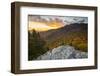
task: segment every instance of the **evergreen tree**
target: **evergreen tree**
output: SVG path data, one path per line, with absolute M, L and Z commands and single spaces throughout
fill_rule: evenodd
M 30 31 L 32 32 L 28 32 L 28 42 L 29 40 L 28 45 L 28 60 L 32 60 L 35 59 L 42 54 L 44 54 L 47 50 L 45 46 L 45 41 L 41 39 L 40 34 L 39 36 L 39 32 L 38 34 L 35 30 Z

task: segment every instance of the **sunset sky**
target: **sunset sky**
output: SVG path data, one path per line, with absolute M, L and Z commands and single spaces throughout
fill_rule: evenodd
M 29 15 L 28 18 L 28 30 L 33 30 L 33 29 L 39 32 L 43 31 L 47 31 L 53 29 L 55 29 L 63 27 L 72 23 L 88 23 L 88 18 L 86 17 L 82 17 L 68 16 L 63 16 L 65 17 L 61 16 L 47 16 L 33 15 Z

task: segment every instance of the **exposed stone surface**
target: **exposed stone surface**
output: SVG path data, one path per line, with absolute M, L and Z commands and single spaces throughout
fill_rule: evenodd
M 87 58 L 88 57 L 88 53 L 77 50 L 73 47 L 68 45 L 64 46 L 60 46 L 56 48 L 54 48 L 51 52 L 51 50 L 42 55 L 37 58 L 37 60 L 50 60 L 63 59 L 76 59 Z

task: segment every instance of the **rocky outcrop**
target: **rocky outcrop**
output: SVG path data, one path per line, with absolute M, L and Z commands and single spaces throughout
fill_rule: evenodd
M 83 52 L 75 49 L 74 47 L 67 45 L 65 46 L 60 46 L 56 48 L 54 48 L 54 49 L 49 51 L 42 55 L 37 58 L 37 60 L 50 60 L 63 59 L 76 59 L 87 58 L 88 57 L 88 53 L 87 52 Z

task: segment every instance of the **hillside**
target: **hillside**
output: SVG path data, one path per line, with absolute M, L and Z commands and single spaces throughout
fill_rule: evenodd
M 73 46 L 77 49 L 84 51 L 87 51 L 87 38 L 88 40 L 87 35 L 87 30 L 88 32 L 87 28 L 88 30 L 87 24 L 82 23 L 78 24 L 79 23 L 75 23 L 73 24 L 64 26 L 64 27 L 54 30 L 50 30 L 45 32 L 41 32 L 39 33 L 43 40 L 44 39 L 45 40 L 47 44 L 45 45 L 48 47 L 50 48 L 48 49 L 52 49 L 61 45 L 69 45 Z
M 47 40 L 47 41 L 50 40 L 54 40 L 52 39 L 57 38 L 63 36 L 67 36 L 69 33 L 74 32 L 74 33 L 77 32 L 83 32 L 87 33 L 87 24 L 82 23 L 78 24 L 80 23 L 76 23 L 68 25 L 67 25 L 61 28 L 57 29 L 50 30 L 43 32 L 39 32 L 41 37 Z

